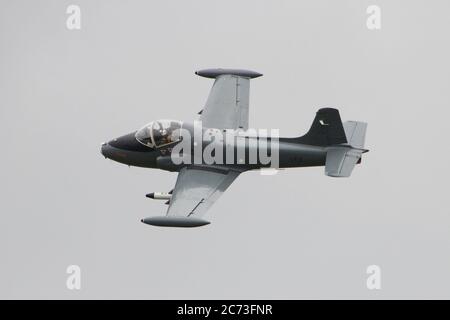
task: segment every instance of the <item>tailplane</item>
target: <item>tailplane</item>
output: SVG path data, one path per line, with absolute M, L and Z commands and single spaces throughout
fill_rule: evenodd
M 346 121 L 343 125 L 347 141 L 348 144 L 355 148 L 364 148 L 365 138 L 367 126 L 367 123 L 363 122 L 355 121 Z
M 325 170 L 325 174 L 332 177 L 348 177 L 350 176 L 355 165 L 361 162 L 362 153 L 369 151 L 364 148 L 365 138 L 367 126 L 367 123 L 355 121 L 348 121 L 343 124 L 345 132 L 347 143 L 329 147 L 327 151 Z

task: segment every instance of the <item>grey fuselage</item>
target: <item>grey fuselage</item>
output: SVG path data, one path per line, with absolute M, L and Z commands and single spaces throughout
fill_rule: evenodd
M 298 143 L 295 138 L 286 138 L 268 139 L 264 137 L 238 135 L 234 137 L 241 142 L 230 147 L 224 144 L 223 149 L 223 161 L 219 161 L 211 163 L 194 157 L 195 148 L 194 141 L 190 141 L 192 156 L 192 163 L 185 163 L 175 164 L 172 160 L 173 149 L 180 141 L 160 147 L 151 147 L 144 145 L 137 140 L 135 136 L 136 132 L 132 132 L 103 144 L 101 148 L 101 153 L 107 158 L 131 166 L 160 169 L 170 171 L 178 171 L 186 165 L 204 166 L 243 171 L 265 168 L 282 168 L 324 166 L 326 158 L 327 148 L 320 146 L 316 146 Z M 277 161 L 268 163 L 258 156 L 254 157 L 249 154 L 259 155 L 261 138 L 270 151 L 268 153 L 273 158 L 272 150 L 276 150 L 278 154 Z M 212 142 L 202 139 L 202 150 Z M 227 155 L 235 161 L 229 161 L 225 161 Z M 254 161 L 249 161 L 251 156 Z M 273 146 L 276 142 L 276 148 Z

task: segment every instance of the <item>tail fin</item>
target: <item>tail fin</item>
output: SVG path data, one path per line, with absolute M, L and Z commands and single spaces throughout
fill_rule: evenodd
M 367 127 L 367 123 L 354 121 L 348 121 L 343 124 L 348 143 L 343 145 L 339 145 L 328 148 L 327 152 L 325 170 L 326 175 L 334 177 L 348 177 L 350 176 L 355 165 L 360 162 L 363 153 L 367 152 L 369 150 L 364 149 L 365 136 Z
M 347 143 L 346 135 L 338 110 L 331 108 L 322 108 L 317 111 L 316 116 L 309 131 L 302 137 L 295 138 L 295 142 L 305 144 L 319 146 L 329 146 L 337 144 Z

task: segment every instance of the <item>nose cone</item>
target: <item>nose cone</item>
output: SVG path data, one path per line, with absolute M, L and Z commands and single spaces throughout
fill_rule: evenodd
M 154 149 L 145 146 L 136 140 L 135 133 L 131 133 L 126 135 L 119 137 L 101 145 L 101 154 L 105 157 L 111 160 L 130 166 L 139 166 L 143 167 L 154 166 L 155 159 Z
M 101 154 L 106 158 L 111 158 L 112 156 L 112 147 L 107 143 L 103 143 L 101 146 Z

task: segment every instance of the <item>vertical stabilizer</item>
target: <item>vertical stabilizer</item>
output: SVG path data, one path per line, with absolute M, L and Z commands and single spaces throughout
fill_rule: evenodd
M 345 133 L 338 110 L 331 108 L 322 108 L 317 111 L 315 118 L 308 132 L 304 135 L 300 137 L 291 139 L 295 142 L 299 143 L 318 146 L 329 146 L 337 144 L 345 143 L 347 142 Z

